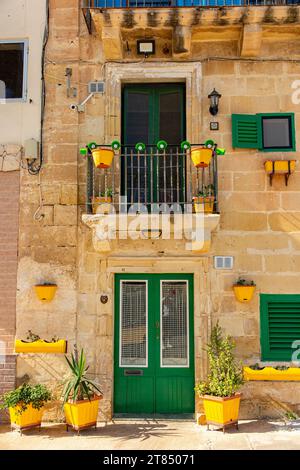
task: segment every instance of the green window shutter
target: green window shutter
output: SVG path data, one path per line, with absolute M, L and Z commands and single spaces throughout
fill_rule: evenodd
M 252 148 L 259 149 L 261 146 L 261 122 L 260 117 L 256 115 L 244 114 L 232 114 L 232 144 L 233 148 Z
M 293 342 L 300 339 L 300 295 L 275 295 L 261 294 L 260 299 L 261 327 L 261 348 L 263 361 L 291 361 L 293 352 L 295 351 L 292 347 Z

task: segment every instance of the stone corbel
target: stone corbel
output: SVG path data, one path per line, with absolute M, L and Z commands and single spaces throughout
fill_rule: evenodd
M 104 54 L 106 60 L 117 60 L 123 58 L 123 49 L 121 33 L 119 26 L 102 26 L 102 41 Z
M 185 57 L 189 56 L 191 52 L 192 36 L 192 28 L 189 26 L 175 26 L 173 29 L 172 46 L 173 52 L 173 56 Z
M 262 28 L 261 24 L 255 23 L 245 24 L 243 26 L 239 43 L 240 57 L 257 57 L 260 53 L 262 41 Z

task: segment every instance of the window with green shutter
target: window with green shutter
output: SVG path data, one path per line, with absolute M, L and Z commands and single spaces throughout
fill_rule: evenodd
M 256 115 L 246 114 L 232 114 L 232 144 L 233 148 L 254 148 L 265 152 L 278 151 L 296 151 L 294 113 L 261 113 Z
M 263 361 L 291 361 L 292 355 L 294 351 L 292 347 L 294 341 L 300 340 L 300 295 L 270 294 L 261 294 L 260 299 L 260 306 L 261 328 L 260 330 L 262 358 Z

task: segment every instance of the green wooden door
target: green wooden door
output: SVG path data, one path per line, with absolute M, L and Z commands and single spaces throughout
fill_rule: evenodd
M 128 203 L 162 203 L 185 202 L 185 158 L 176 154 L 176 149 L 185 138 L 185 89 L 184 84 L 141 84 L 139 85 L 125 85 L 123 92 L 122 119 L 122 141 L 125 151 L 121 161 L 121 196 L 127 197 Z M 167 154 L 160 159 L 156 154 L 156 143 L 160 140 L 165 140 L 168 144 Z M 148 146 L 146 152 L 139 155 L 135 152 L 134 147 L 137 142 L 142 142 Z
M 182 274 L 138 275 L 116 275 L 115 313 L 114 414 L 141 414 L 145 415 L 160 414 L 189 414 L 194 412 L 194 355 L 193 312 L 193 276 Z

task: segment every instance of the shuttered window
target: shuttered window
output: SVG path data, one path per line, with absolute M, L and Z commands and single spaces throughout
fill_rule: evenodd
M 300 340 L 300 295 L 277 295 L 261 294 L 260 299 L 261 325 L 261 342 L 262 360 L 269 361 L 291 361 L 293 352 L 296 351 L 292 347 L 294 341 Z
M 233 148 L 251 148 L 258 149 L 265 152 L 276 151 L 295 151 L 295 126 L 293 113 L 265 113 L 256 115 L 246 114 L 232 114 L 232 144 Z
M 232 117 L 232 133 L 233 147 L 244 148 L 253 148 L 258 149 L 261 145 L 261 136 L 259 133 L 259 118 L 255 115 L 251 115 L 234 114 Z

